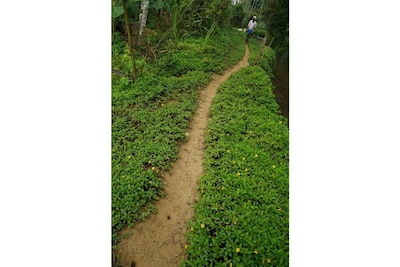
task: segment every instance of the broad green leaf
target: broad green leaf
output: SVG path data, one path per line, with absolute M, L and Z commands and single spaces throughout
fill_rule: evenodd
M 122 15 L 124 11 L 123 12 L 123 7 L 121 6 L 115 6 L 113 7 L 112 8 L 112 18 L 116 18 Z

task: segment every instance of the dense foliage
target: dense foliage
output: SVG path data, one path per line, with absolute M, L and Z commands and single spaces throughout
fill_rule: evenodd
M 274 41 L 273 46 L 279 56 L 285 59 L 289 59 L 289 0 L 272 0 L 274 1 L 269 1 L 267 7 L 263 10 L 262 15 L 264 19 L 265 24 L 271 36 L 274 36 Z
M 253 53 L 250 53 L 249 62 L 250 65 L 256 65 L 262 67 L 267 74 L 270 78 L 273 78 L 274 68 L 276 58 L 276 54 L 274 50 L 271 48 L 262 44 L 259 42 L 254 41 L 250 41 L 249 44 L 250 49 Z
M 132 52 L 137 69 L 133 69 L 129 72 L 116 69 L 126 76 L 139 76 L 143 71 L 144 65 L 150 62 L 156 61 L 170 51 L 171 48 L 191 38 L 198 38 L 207 40 L 222 33 L 225 28 L 233 26 L 242 28 L 246 26 L 249 19 L 256 14 L 258 18 L 258 24 L 255 36 L 266 37 L 268 42 L 272 41 L 272 47 L 277 53 L 278 58 L 289 59 L 289 0 L 244 0 L 239 4 L 233 5 L 231 0 L 208 0 L 204 1 L 186 0 L 175 1 L 177 0 L 150 1 L 147 19 L 147 27 L 140 36 L 139 29 L 140 5 L 142 1 L 138 0 L 112 0 L 113 28 L 113 44 L 126 44 L 128 39 L 126 29 L 128 25 L 124 25 L 122 3 L 126 2 L 128 16 L 132 34 L 133 44 L 129 46 Z
M 185 21 L 187 21 L 189 26 L 189 32 L 198 30 L 199 32 L 203 32 L 208 30 L 215 23 L 220 26 L 225 25 L 229 23 L 230 15 L 230 10 L 231 0 L 204 0 L 202 1 L 192 1 L 191 12 L 185 15 Z
M 251 66 L 238 71 L 220 87 L 212 106 L 212 115 L 209 122 L 205 156 L 205 173 L 199 182 L 200 199 L 195 208 L 195 218 L 190 222 L 186 248 L 187 258 L 181 265 L 185 266 L 288 266 L 289 262 L 288 250 L 289 236 L 289 202 L 288 159 L 289 141 L 287 120 L 279 114 L 279 108 L 274 99 L 270 77 L 259 66 Z
M 236 63 L 244 55 L 243 39 L 236 31 L 227 31 L 213 38 L 203 45 L 204 40 L 188 40 L 182 43 L 165 56 L 167 60 L 160 58 L 158 67 L 156 62 L 147 65 L 145 70 L 134 83 L 126 77 L 115 75 L 112 80 L 112 218 L 113 244 L 118 240 L 118 232 L 124 227 L 133 224 L 155 210 L 154 201 L 162 195 L 162 184 L 160 178 L 160 171 L 165 171 L 169 169 L 172 162 L 177 159 L 177 144 L 186 139 L 185 130 L 192 115 L 197 105 L 197 89 L 207 84 L 213 72 L 218 72 Z M 113 67 L 117 65 L 123 69 L 130 68 L 128 52 L 123 46 L 114 48 Z M 167 62 L 174 62 L 173 66 L 166 66 Z M 193 60 L 188 61 L 187 56 L 191 56 Z
M 234 10 L 231 21 L 235 26 L 241 27 L 245 27 L 250 18 L 255 15 L 257 16 L 257 28 L 255 32 L 256 35 L 262 37 L 267 37 L 268 43 L 273 39 L 272 45 L 278 57 L 283 59 L 288 60 L 289 56 L 289 0 L 242 0 L 238 5 L 234 6 Z

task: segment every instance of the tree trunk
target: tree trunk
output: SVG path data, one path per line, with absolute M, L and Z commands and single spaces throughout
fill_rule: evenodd
M 128 44 L 132 62 L 133 72 L 132 76 L 135 81 L 137 77 L 137 72 L 133 44 L 132 34 L 130 26 L 129 18 L 126 4 L 126 0 L 122 0 L 124 12 L 125 22 L 125 26 L 128 36 Z
M 146 26 L 148 10 L 149 6 L 149 1 L 143 1 L 142 0 L 141 7 L 140 25 L 139 35 L 142 35 L 142 33 Z

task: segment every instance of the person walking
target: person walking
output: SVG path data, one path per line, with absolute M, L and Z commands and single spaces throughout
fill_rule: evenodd
M 257 20 L 256 16 L 253 16 L 251 20 L 248 23 L 246 33 L 246 42 L 248 42 L 249 38 L 252 36 L 255 30 L 257 25 L 257 21 L 255 20 Z

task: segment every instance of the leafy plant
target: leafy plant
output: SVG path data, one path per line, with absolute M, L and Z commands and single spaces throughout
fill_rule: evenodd
M 218 94 L 213 102 L 211 118 L 209 122 L 205 156 L 205 172 L 199 183 L 200 199 L 195 208 L 195 216 L 188 226 L 186 258 L 181 266 L 288 266 L 289 219 L 288 182 L 288 149 L 289 149 L 287 120 L 279 114 L 279 108 L 274 99 L 270 77 L 259 66 L 252 66 L 240 70 L 236 73 L 218 89 Z
M 250 50 L 253 52 L 250 54 L 249 63 L 251 65 L 257 65 L 263 68 L 266 73 L 272 78 L 273 78 L 274 67 L 276 56 L 276 54 L 274 50 L 263 43 L 263 41 L 252 40 L 249 42 Z
M 202 39 L 193 39 L 180 43 L 176 49 L 168 52 L 160 60 L 161 64 L 157 65 L 148 63 L 147 71 L 143 72 L 134 83 L 126 77 L 114 75 L 112 81 L 112 228 L 113 246 L 119 241 L 118 233 L 122 228 L 133 225 L 155 211 L 155 201 L 163 196 L 162 189 L 161 172 L 170 170 L 171 165 L 178 157 L 177 145 L 186 139 L 185 130 L 197 105 L 198 89 L 205 85 L 209 82 L 212 73 L 226 68 L 243 56 L 243 46 L 238 45 L 242 41 L 237 33 L 230 41 L 230 50 L 226 51 L 221 48 L 220 43 L 226 44 L 228 38 L 223 35 L 218 36 L 202 48 Z M 127 48 L 116 47 L 113 51 L 113 68 L 129 71 L 131 67 Z M 181 65 L 172 65 L 170 69 L 163 69 L 166 63 L 165 59 L 174 60 Z M 186 62 L 189 57 L 194 62 Z M 209 53 L 216 56 L 210 58 Z M 224 55 L 224 60 L 219 59 Z
M 207 43 L 210 37 L 213 33 L 215 29 L 218 25 L 215 21 L 208 30 L 203 42 L 203 46 L 205 46 Z
M 209 36 L 206 43 L 198 38 L 188 38 L 183 41 L 178 43 L 175 48 L 170 50 L 169 53 L 158 61 L 158 75 L 175 76 L 180 76 L 190 71 L 195 71 L 199 70 L 207 72 L 214 72 L 221 73 L 222 70 L 233 65 L 243 57 L 244 48 L 241 44 L 242 40 L 240 35 L 237 31 L 231 30 L 220 31 L 218 35 Z M 229 50 L 230 55 L 226 57 L 226 55 Z

